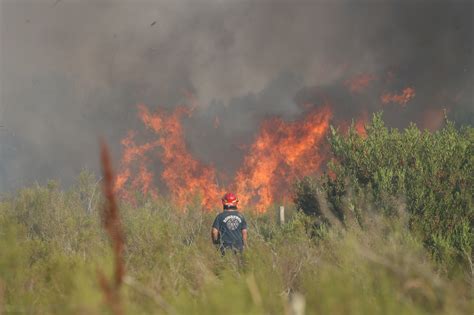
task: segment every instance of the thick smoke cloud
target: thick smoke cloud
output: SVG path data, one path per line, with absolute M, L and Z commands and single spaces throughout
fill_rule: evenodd
M 396 90 L 413 85 L 417 92 L 415 100 L 399 115 L 388 112 L 390 122 L 399 127 L 410 120 L 421 122 L 428 111 L 448 108 L 455 119 L 470 124 L 473 119 L 473 5 L 471 1 L 393 1 L 155 1 L 1 0 L 1 75 L 0 132 L 0 191 L 13 189 L 36 180 L 58 178 L 69 184 L 83 167 L 96 168 L 99 136 L 104 136 L 113 147 L 117 159 L 120 151 L 119 141 L 129 129 L 137 129 L 136 103 L 168 107 L 190 102 L 187 95 L 194 94 L 199 108 L 186 124 L 189 146 L 197 156 L 223 169 L 229 161 L 234 169 L 243 153 L 237 146 L 251 141 L 261 120 L 273 114 L 292 120 L 304 112 L 303 103 L 319 104 L 324 98 L 330 98 L 338 114 L 352 118 L 359 114 L 359 107 L 377 110 L 378 90 L 374 86 L 365 97 L 351 95 L 342 86 L 348 76 L 367 72 L 381 75 L 393 70 L 397 76 L 391 86 Z M 223 128 L 212 128 L 217 116 Z

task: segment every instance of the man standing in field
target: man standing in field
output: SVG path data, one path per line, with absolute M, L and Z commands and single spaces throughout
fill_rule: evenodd
M 213 243 L 218 246 L 223 256 L 226 251 L 230 249 L 235 253 L 242 252 L 246 245 L 247 241 L 247 224 L 244 217 L 237 209 L 238 199 L 233 193 L 227 193 L 222 197 L 223 210 L 215 219 L 212 228 L 211 235 Z

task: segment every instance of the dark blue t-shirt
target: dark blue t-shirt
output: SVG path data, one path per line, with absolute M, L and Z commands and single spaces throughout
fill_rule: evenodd
M 242 230 L 247 229 L 247 224 L 244 217 L 236 210 L 225 210 L 214 219 L 213 228 L 215 228 L 219 231 L 220 243 L 225 246 L 232 246 L 240 248 L 243 246 Z

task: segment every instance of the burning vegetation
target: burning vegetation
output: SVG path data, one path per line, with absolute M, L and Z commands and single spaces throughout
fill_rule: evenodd
M 152 112 L 146 105 L 138 105 L 138 116 L 146 130 L 142 132 L 130 131 L 122 141 L 123 151 L 120 170 L 116 181 L 115 188 L 121 198 L 134 204 L 138 193 L 155 198 L 160 194 L 169 194 L 174 203 L 184 207 L 189 200 L 199 195 L 202 209 L 209 210 L 216 206 L 220 196 L 230 188 L 238 193 L 243 206 L 255 208 L 259 212 L 264 212 L 272 203 L 288 201 L 292 182 L 306 175 L 320 173 L 328 155 L 326 137 L 331 123 L 342 130 L 348 130 L 351 122 L 339 106 L 334 106 L 331 95 L 321 91 L 301 101 L 304 112 L 298 119 L 285 120 L 280 117 L 267 117 L 261 121 L 260 127 L 250 143 L 235 143 L 242 156 L 238 168 L 230 170 L 220 170 L 211 163 L 202 161 L 194 155 L 187 144 L 183 122 L 192 118 L 194 112 L 198 107 L 194 98 L 188 95 L 192 106 L 180 106 L 170 109 L 159 108 Z M 366 73 L 354 75 L 341 82 L 341 86 L 353 97 L 367 97 L 377 100 L 377 89 L 387 90 L 395 79 L 395 73 L 391 69 L 385 76 Z M 414 88 L 408 87 L 399 92 L 385 92 L 378 94 L 377 106 L 369 105 L 358 105 L 349 114 L 358 118 L 352 122 L 357 133 L 365 135 L 365 125 L 371 113 L 381 109 L 386 105 L 392 103 L 405 107 L 416 95 Z M 216 113 L 209 122 L 211 128 L 217 131 L 226 126 Z
M 400 105 L 401 106 L 406 106 L 408 102 L 414 98 L 415 96 L 415 91 L 412 87 L 407 87 L 399 94 L 388 93 L 384 93 L 381 97 L 381 102 L 385 105 L 391 103 L 395 103 Z
M 193 118 L 193 113 L 199 109 L 195 101 L 191 96 L 192 106 L 180 106 L 170 109 L 159 108 L 154 111 L 144 105 L 138 105 L 138 116 L 145 128 L 143 132 L 131 131 L 122 141 L 123 151 L 120 170 L 115 185 L 117 191 L 124 200 L 134 203 L 137 193 L 155 198 L 160 194 L 169 194 L 174 202 L 183 207 L 196 196 L 200 197 L 202 209 L 209 210 L 216 206 L 221 195 L 227 190 L 232 189 L 238 193 L 243 206 L 255 208 L 259 212 L 264 212 L 272 203 L 288 201 L 292 182 L 306 175 L 320 173 L 324 164 L 328 157 L 326 137 L 331 123 L 342 130 L 348 130 L 351 122 L 341 108 L 333 105 L 332 97 L 323 92 L 318 92 L 316 97 L 312 96 L 301 102 L 304 113 L 298 118 L 291 120 L 285 120 L 280 117 L 267 117 L 263 119 L 257 132 L 249 143 L 235 143 L 242 156 L 238 168 L 230 170 L 220 170 L 210 162 L 205 163 L 194 155 L 187 144 L 183 122 Z M 379 93 L 378 107 L 357 105 L 353 116 L 358 117 L 353 123 L 356 131 L 362 135 L 366 134 L 364 126 L 372 112 L 379 110 L 386 104 L 395 103 L 405 107 L 415 96 L 415 88 L 407 87 L 400 93 Z M 373 89 L 377 87 L 386 90 L 389 83 L 395 79 L 391 70 L 388 75 L 360 74 L 343 81 L 341 86 L 351 96 L 375 97 Z M 217 132 L 226 126 L 216 113 L 209 121 L 209 127 Z M 392 77 L 388 84 L 386 79 L 378 82 L 377 77 Z M 234 152 L 225 152 L 231 156 Z
M 138 145 L 135 139 L 137 133 L 131 132 L 127 138 L 123 140 L 124 151 L 122 159 L 122 166 L 116 182 L 116 188 L 122 196 L 132 202 L 134 197 L 129 193 L 129 188 L 125 185 L 128 181 L 132 189 L 138 190 L 145 194 L 156 196 L 156 189 L 154 185 L 154 175 L 149 170 L 149 165 L 155 163 L 159 160 L 162 165 L 161 179 L 169 190 L 173 199 L 178 205 L 182 205 L 196 195 L 200 195 L 202 199 L 202 208 L 209 208 L 216 199 L 222 194 L 222 190 L 217 185 L 215 169 L 200 162 L 191 155 L 186 146 L 181 119 L 191 113 L 191 109 L 184 107 L 179 107 L 170 113 L 159 111 L 152 113 L 145 105 L 139 105 L 139 117 L 144 124 L 158 139 Z
M 286 122 L 277 118 L 268 120 L 264 122 L 258 135 L 245 156 L 242 167 L 238 171 L 236 177 L 237 190 L 244 204 L 256 203 L 258 212 L 265 211 L 273 202 L 286 200 L 285 193 L 295 180 L 308 174 L 318 171 L 325 156 L 323 141 L 332 115 L 329 105 L 314 109 L 300 121 Z
M 157 196 L 157 191 L 154 173 L 150 171 L 159 163 L 162 168 L 159 179 L 164 183 L 174 202 L 182 206 L 196 195 L 201 196 L 201 207 L 208 210 L 215 206 L 225 189 L 218 184 L 218 170 L 197 160 L 187 149 L 182 123 L 183 119 L 191 114 L 192 110 L 181 106 L 169 113 L 163 110 L 152 112 L 144 105 L 139 105 L 139 118 L 156 139 L 138 144 L 137 132 L 130 132 L 122 142 L 123 150 L 121 169 L 116 181 L 116 190 L 127 201 L 134 202 L 134 192 L 138 191 L 145 195 Z M 246 152 L 242 165 L 233 177 L 236 180 L 228 185 L 240 195 L 242 205 L 256 205 L 257 210 L 262 212 L 275 201 L 284 201 L 290 186 L 298 178 L 310 173 L 317 172 L 325 158 L 324 138 L 329 127 L 332 114 L 329 105 L 314 108 L 302 119 L 290 122 L 286 122 L 279 118 L 272 118 L 264 121 L 257 136 Z

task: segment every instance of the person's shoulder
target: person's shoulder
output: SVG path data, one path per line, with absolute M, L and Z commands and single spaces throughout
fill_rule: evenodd
M 234 210 L 232 214 L 237 216 L 242 219 L 245 220 L 245 218 L 242 212 L 238 211 L 239 210 Z

